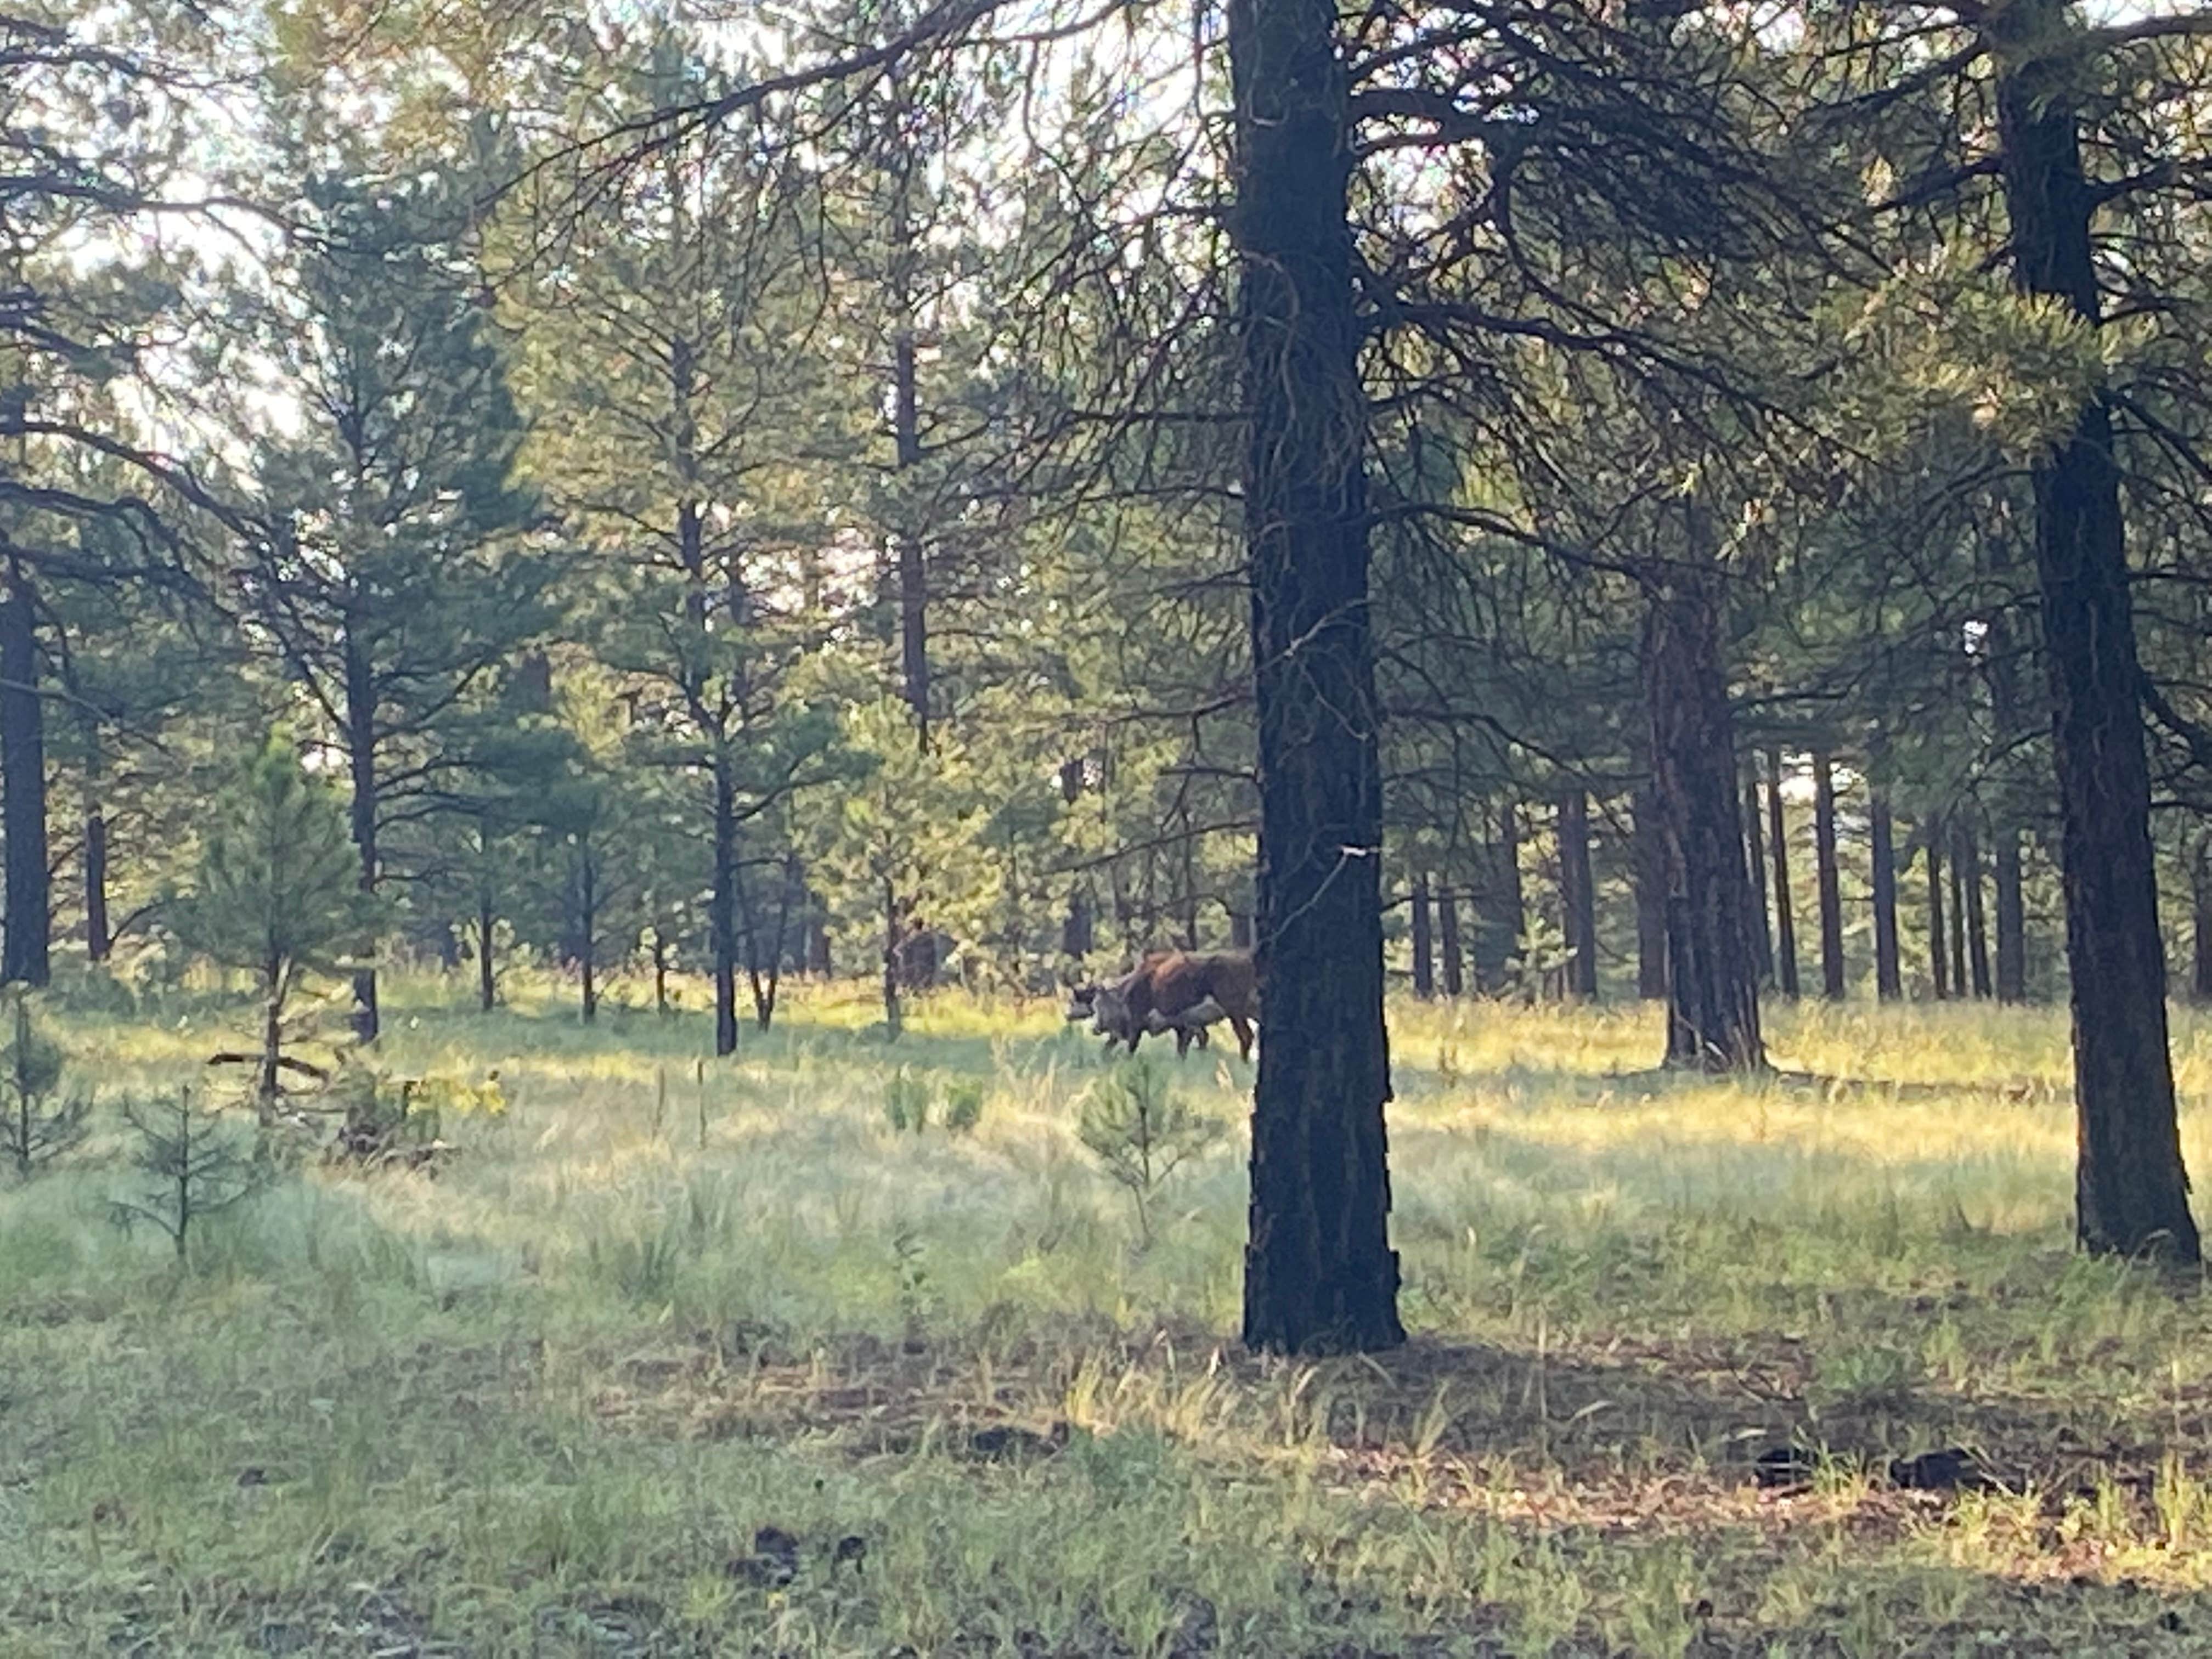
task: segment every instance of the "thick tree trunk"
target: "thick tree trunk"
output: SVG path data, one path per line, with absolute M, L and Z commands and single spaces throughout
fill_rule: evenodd
M 1748 871 L 1754 891 L 1752 909 L 1753 921 L 1753 948 L 1762 986 L 1773 987 L 1776 982 L 1776 958 L 1769 895 L 1763 819 L 1764 813 L 1759 788 L 1757 754 L 1753 751 L 1746 767 L 1743 790 L 1743 812 Z
M 1652 786 L 1647 782 L 1637 787 L 1632 806 L 1638 948 L 1638 996 L 1644 1000 L 1660 1000 L 1667 997 L 1666 936 L 1667 895 L 1666 834 Z M 1765 922 L 1763 908 L 1759 918 L 1759 935 L 1764 936 Z M 1754 872 L 1759 865 L 1754 854 Z
M 1391 1095 L 1384 1017 L 1381 910 L 1382 796 L 1369 597 L 1364 455 L 1367 420 L 1347 200 L 1352 155 L 1346 71 L 1338 52 L 1334 0 L 1231 0 L 1227 19 L 1235 110 L 1235 205 L 1229 222 L 1238 258 L 1238 328 L 1246 430 L 1243 489 L 1251 589 L 1261 804 L 1258 961 L 1269 1011 L 1254 1100 L 1243 1340 L 1254 1350 L 1297 1353 L 1372 1351 L 1405 1340 L 1395 1304 L 1401 1269 L 1387 1234 L 1390 1198 L 1383 1106 Z
M 20 568 L 10 567 L 5 599 L 0 599 L 0 822 L 4 822 L 5 894 L 4 933 L 0 942 L 0 981 L 44 987 L 50 980 L 51 906 L 43 704 L 39 691 L 35 605 Z
M 1766 791 L 1775 903 L 1776 985 L 1784 997 L 1794 1000 L 1801 995 L 1794 914 L 1789 873 L 1785 816 L 1781 789 L 1780 750 L 1772 749 L 1766 753 Z
M 719 1058 L 736 1053 L 738 1046 L 736 886 L 740 875 L 738 865 L 738 827 L 735 787 L 729 756 L 719 744 L 714 754 L 713 778 L 712 882 L 709 902 L 709 927 L 714 994 L 715 1054 Z
M 1061 930 L 1061 946 L 1063 954 L 1079 960 L 1087 957 L 1094 948 L 1094 928 L 1091 896 L 1086 889 L 1079 887 L 1071 892 Z
M 1478 992 L 1497 996 L 1510 989 L 1513 979 L 1512 968 L 1525 928 L 1525 908 L 1520 872 L 1517 808 L 1509 799 L 1499 806 L 1495 835 L 1480 848 L 1481 880 L 1475 901 L 1471 956 Z
M 1820 918 L 1823 995 L 1829 1000 L 1841 1000 L 1846 988 L 1832 760 L 1826 751 L 1816 751 L 1813 758 L 1815 793 L 1815 833 L 1816 881 Z
M 1993 994 L 1982 868 L 1978 843 L 1971 818 L 1962 816 L 1957 820 L 1954 868 L 1964 888 L 1964 921 L 1972 996 L 1985 1000 Z
M 377 775 L 377 693 L 371 665 L 349 623 L 343 646 L 344 653 L 346 740 L 351 789 L 349 824 L 359 861 L 359 886 L 364 893 L 374 895 L 379 887 L 379 785 Z M 358 969 L 353 977 L 355 1033 L 363 1042 L 374 1041 L 380 1029 L 377 971 L 373 963 Z
M 1460 902 L 1458 894 L 1448 884 L 1434 895 L 1437 911 L 1443 988 L 1447 998 L 1456 1000 L 1463 994 L 1465 981 L 1464 957 L 1460 923 Z
M 1870 871 L 1873 903 L 1878 1000 L 1887 1002 L 1900 1000 L 1903 995 L 1898 911 L 1898 890 L 1893 817 L 1887 787 L 1877 784 L 1870 787 L 1869 817 L 1871 848 Z
M 2026 917 L 2021 833 L 2016 829 L 2000 827 L 1996 832 L 1994 854 L 1996 950 L 1995 988 L 1997 999 L 2005 1004 L 2019 1004 L 2027 1000 L 2027 959 Z
M 1647 702 L 1651 721 L 1655 790 L 1667 834 L 1669 993 L 1666 1064 L 1708 1071 L 1744 1070 L 1765 1067 L 1750 921 L 1751 890 L 1738 806 L 1736 755 L 1721 648 L 1720 582 L 1711 572 L 1690 571 L 1674 576 L 1650 595 L 1643 649 Z M 1692 553 L 1701 557 L 1711 544 L 1711 528 L 1700 505 L 1687 507 Z
M 1590 850 L 1587 793 L 1577 787 L 1565 792 L 1559 797 L 1557 830 L 1564 939 L 1569 953 L 1565 987 L 1571 997 L 1593 1000 L 1598 992 L 1595 887 Z
M 2191 860 L 2191 924 L 2192 945 L 2191 1000 L 2200 1004 L 2212 1003 L 2212 840 L 2199 840 Z
M 1411 897 L 1411 921 L 1412 978 L 1415 995 L 1422 1000 L 1432 1000 L 1436 988 L 1435 962 L 1430 884 L 1426 872 L 1415 876 Z
M 2100 392 L 2081 407 L 2070 433 L 2033 462 L 2037 564 L 2053 713 L 2053 748 L 2063 828 L 2063 867 L 2077 1096 L 2077 1235 L 2085 1248 L 2129 1255 L 2148 1252 L 2190 1263 L 2201 1255 L 2179 1135 L 2166 1007 L 2166 966 L 2148 818 L 2150 791 L 2139 702 L 2142 673 L 2133 626 L 2120 486 L 2109 402 Z M 2075 105 L 2082 92 L 2072 8 L 2057 0 L 2019 0 L 1987 15 L 1997 40 L 1996 121 L 2017 283 L 2027 293 L 2061 299 L 2089 326 L 2100 321 L 2100 298 L 2090 228 L 2097 198 L 2085 174 Z
M 1951 983 L 1948 963 L 1943 889 L 1944 876 L 1942 852 L 1943 826 L 1941 818 L 1931 817 L 1925 826 L 1927 837 L 1928 925 L 1932 992 L 1938 1001 L 1949 997 Z

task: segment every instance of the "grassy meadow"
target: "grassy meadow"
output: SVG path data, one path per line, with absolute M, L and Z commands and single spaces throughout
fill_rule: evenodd
M 1109 1656 L 2191 1654 L 2212 1650 L 2212 1317 L 2200 1292 L 2069 1250 L 2071 1125 L 2059 1011 L 1777 1009 L 1771 1046 L 1791 1074 L 1754 1087 L 1656 1076 L 1656 1019 L 1643 1008 L 1395 1007 L 1392 1158 L 1410 1346 L 1371 1360 L 1261 1363 L 1236 1349 L 1248 1070 L 1219 1047 L 1167 1068 L 1235 1133 L 1167 1183 L 1142 1241 L 1133 1206 L 1075 1138 L 1081 1096 L 1106 1067 L 1053 1006 L 930 1000 L 887 1052 L 864 992 L 807 989 L 732 1063 L 696 1068 L 705 1022 L 610 1008 L 588 1029 L 540 986 L 489 1018 L 462 1011 L 465 986 L 393 987 L 386 1058 L 399 1069 L 501 1076 L 510 1109 L 446 1124 L 457 1151 L 437 1173 L 310 1167 L 210 1223 L 182 1273 L 160 1237 L 111 1225 L 106 1200 L 128 1186 L 117 1118 L 53 1173 L 0 1190 L 0 1654 Z M 206 1000 L 139 1022 L 61 1012 L 73 1079 L 110 1100 L 186 1079 L 238 1024 Z M 2180 1013 L 2176 1036 L 2192 1168 L 2211 1169 L 2212 1023 Z M 888 1097 L 982 1085 L 974 1129 L 895 1130 Z M 1889 1462 L 1956 1445 L 1992 1477 L 1981 1489 L 1907 1490 Z M 1778 1485 L 1756 1477 L 1791 1445 L 1808 1455 Z

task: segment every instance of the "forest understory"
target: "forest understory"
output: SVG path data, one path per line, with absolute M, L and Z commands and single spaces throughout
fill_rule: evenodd
M 2065 1024 L 2052 1009 L 1782 1007 L 1769 1031 L 1778 1075 L 1757 1084 L 1653 1073 L 1661 1016 L 1652 1009 L 1394 1004 L 1393 1219 L 1411 1342 L 1395 1352 L 1315 1364 L 1249 1358 L 1236 1344 L 1249 1071 L 1218 1048 L 1154 1067 L 1225 1135 L 1156 1188 L 1146 1223 L 1078 1137 L 1087 1094 L 1113 1072 L 1051 1006 L 927 998 L 887 1047 L 868 987 L 811 987 L 732 1062 L 700 1064 L 702 1016 L 630 1011 L 618 981 L 596 1028 L 577 1025 L 558 987 L 518 978 L 499 1014 L 453 1013 L 451 988 L 415 980 L 392 988 L 384 1060 L 398 1071 L 500 1076 L 506 1109 L 450 1120 L 435 1168 L 361 1173 L 307 1162 L 204 1224 L 188 1265 L 104 1213 L 127 1181 L 113 1123 L 0 1210 L 0 1654 L 1033 1655 L 2193 1654 L 2212 1634 L 2212 1315 L 2197 1284 L 2074 1252 Z M 235 1007 L 179 994 L 156 1024 L 59 1015 L 70 1076 L 112 1098 L 189 1075 Z M 2179 1010 L 2174 1045 L 2191 1158 L 2210 1152 L 2187 1109 L 2212 1084 L 2212 1020 Z M 964 1130 L 941 1120 L 981 1086 Z

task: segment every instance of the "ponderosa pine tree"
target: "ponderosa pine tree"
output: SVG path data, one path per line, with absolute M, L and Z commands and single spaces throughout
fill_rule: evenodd
M 478 279 L 454 239 L 466 228 L 471 181 L 435 172 L 379 179 L 374 158 L 354 154 L 340 176 L 311 179 L 303 193 L 321 233 L 288 275 L 265 320 L 265 347 L 303 411 L 297 430 L 263 437 L 255 464 L 262 532 L 251 540 L 243 581 L 259 632 L 319 710 L 349 780 L 351 826 L 363 892 L 376 893 L 386 872 L 380 839 L 388 823 L 438 809 L 441 788 L 468 769 L 467 719 L 500 669 L 547 625 L 556 550 L 532 530 L 537 503 L 514 473 L 524 432 Z M 356 1030 L 368 1039 L 380 1029 L 374 964 L 356 975 Z
M 1257 957 L 1269 1011 L 1254 1103 L 1243 1340 L 1253 1349 L 1291 1353 L 1365 1351 L 1401 1343 L 1398 1257 L 1389 1243 L 1389 1189 L 1383 1109 L 1391 1092 L 1382 1005 L 1380 732 L 1368 608 L 1367 416 L 1348 199 L 1353 160 L 1348 79 L 1329 0 L 1231 0 L 1228 27 L 1235 121 L 1231 230 L 1237 261 L 1246 543 L 1250 561 L 1261 810 Z

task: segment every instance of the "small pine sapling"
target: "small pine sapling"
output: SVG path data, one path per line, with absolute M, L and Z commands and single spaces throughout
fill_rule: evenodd
M 198 1108 L 189 1090 L 180 1090 L 172 1101 L 144 1104 L 125 1103 L 121 1115 L 139 1141 L 131 1163 L 151 1179 L 139 1198 L 111 1200 L 111 1214 L 126 1231 L 138 1221 L 150 1222 L 171 1239 L 180 1267 L 189 1261 L 189 1242 L 195 1227 L 208 1217 L 230 1208 L 254 1194 L 265 1182 L 268 1166 L 239 1135 L 229 1133 L 216 1116 Z
M 942 1101 L 942 1121 L 948 1133 L 963 1134 L 972 1132 L 979 1123 L 983 1114 L 987 1091 L 983 1081 L 973 1079 L 963 1079 L 949 1082 L 944 1089 Z
M 374 899 L 362 891 L 344 803 L 334 790 L 307 775 L 291 744 L 274 736 L 238 772 L 215 802 L 192 891 L 175 908 L 176 930 L 189 949 L 222 965 L 252 972 L 261 1003 L 261 1039 L 256 1053 L 217 1054 L 214 1063 L 244 1063 L 254 1068 L 253 1098 L 264 1123 L 275 1120 L 289 1071 L 325 1084 L 328 1072 L 287 1051 L 305 1035 L 290 1015 L 296 991 L 308 974 L 339 972 L 374 935 Z
M 1153 1195 L 1178 1167 L 1216 1145 L 1223 1136 L 1223 1126 L 1177 1095 L 1165 1072 L 1150 1058 L 1129 1061 L 1094 1082 L 1083 1098 L 1078 1129 L 1080 1142 L 1101 1162 L 1109 1176 L 1130 1192 L 1137 1210 L 1141 1239 L 1148 1245 L 1152 1239 L 1151 1210 Z
M 5 1149 L 20 1180 L 28 1180 L 41 1166 L 74 1148 L 84 1139 L 91 1103 L 87 1096 L 56 1101 L 64 1070 L 63 1051 L 33 1022 L 27 996 L 20 988 L 9 994 L 9 1036 L 0 1052 L 0 1090 L 6 1102 Z

